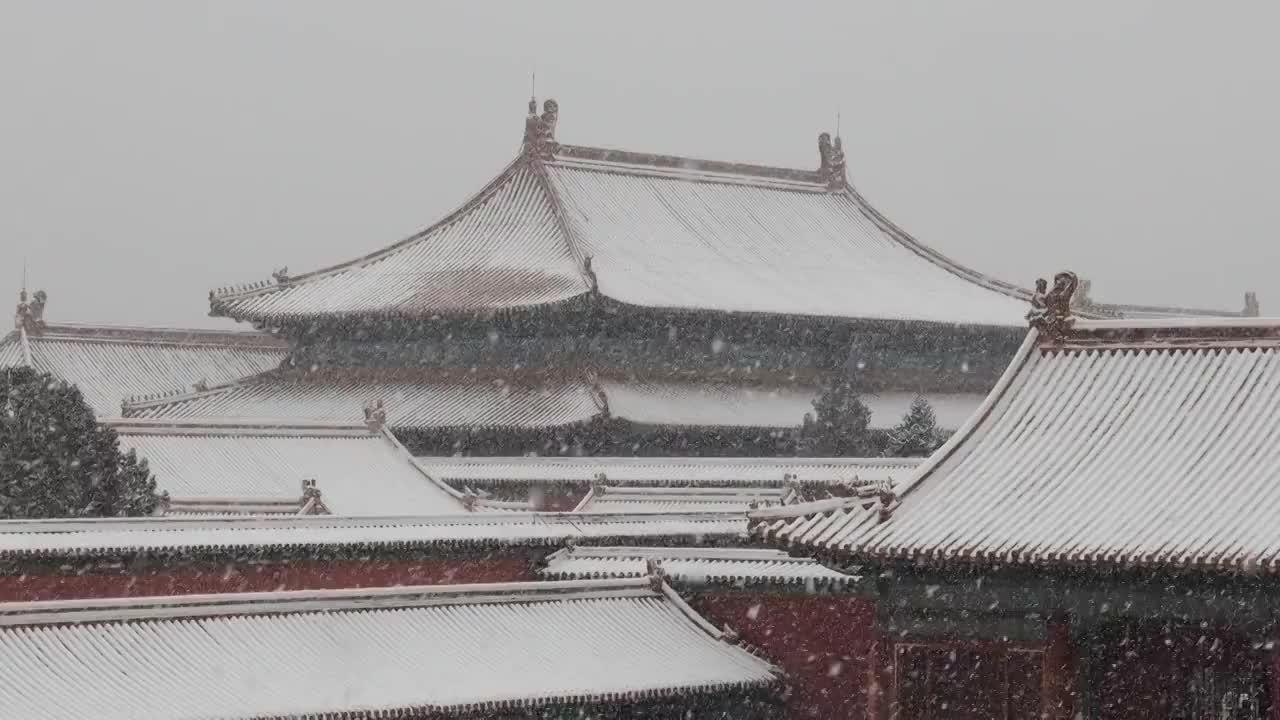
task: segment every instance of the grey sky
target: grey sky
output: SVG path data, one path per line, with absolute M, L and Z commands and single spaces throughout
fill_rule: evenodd
M 25 253 L 33 285 L 50 291 L 49 319 L 225 327 L 231 322 L 206 318 L 209 287 L 267 278 L 273 267 L 286 264 L 297 274 L 390 244 L 447 212 L 496 174 L 518 149 L 530 68 L 537 68 L 539 94 L 561 102 L 559 137 L 567 142 L 800 167 L 816 166 L 815 136 L 841 111 L 851 179 L 879 208 L 921 240 L 975 268 L 1020 284 L 1068 265 L 1092 279 L 1098 299 L 1238 308 L 1246 288 L 1260 291 L 1264 314 L 1280 313 L 1277 179 L 1280 175 L 1280 97 L 1276 92 L 1280 2 L 906 2 L 755 5 L 741 2 L 495 3 L 256 1 L 6 1 L 0 4 L 0 291 L 14 299 Z

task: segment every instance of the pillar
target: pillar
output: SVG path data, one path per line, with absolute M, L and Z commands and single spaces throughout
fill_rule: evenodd
M 866 714 L 868 720 L 891 720 L 896 714 L 893 707 L 894 656 L 893 642 L 890 637 L 882 632 L 874 635 L 869 646 L 866 669 L 867 674 L 866 693 Z
M 1267 687 L 1269 703 L 1267 717 L 1271 720 L 1280 720 L 1280 630 L 1273 630 L 1270 635 L 1270 646 L 1267 652 Z
M 1072 720 L 1074 711 L 1073 690 L 1076 683 L 1074 676 L 1069 617 L 1064 613 L 1054 613 L 1048 620 L 1046 626 L 1047 633 L 1044 650 L 1041 689 L 1041 716 L 1047 720 Z

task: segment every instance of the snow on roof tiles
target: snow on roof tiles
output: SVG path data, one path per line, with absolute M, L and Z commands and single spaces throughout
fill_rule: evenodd
M 778 550 L 730 548 L 656 548 L 600 546 L 566 548 L 548 556 L 540 572 L 543 577 L 556 580 L 598 578 L 643 577 L 650 573 L 649 562 L 656 562 L 670 581 L 679 586 L 695 586 L 709 584 L 752 584 L 801 585 L 811 588 L 846 588 L 857 584 L 859 578 L 832 570 L 809 558 L 796 558 Z
M 781 505 L 786 491 L 781 487 L 759 487 L 684 488 L 639 486 L 595 485 L 574 511 L 581 512 L 624 513 L 715 512 L 745 514 L 752 505 Z
M 566 160 L 549 163 L 548 176 L 562 204 L 574 240 L 591 259 L 601 294 L 629 305 L 687 310 L 704 309 L 734 312 L 1012 325 L 1020 321 L 1022 301 L 972 281 L 920 254 L 880 226 L 851 194 L 792 183 L 693 178 L 681 171 L 639 171 L 630 167 Z
M 258 333 L 173 329 L 67 325 L 50 325 L 38 333 L 28 333 L 32 367 L 78 385 L 88 403 L 101 418 L 119 415 L 122 400 L 133 395 L 171 391 L 175 388 L 190 388 L 194 383 L 205 382 L 211 385 L 227 382 L 277 367 L 285 357 L 286 349 L 283 343 Z M 4 348 L 17 345 L 19 334 L 15 332 L 0 342 L 0 364 L 23 364 L 21 356 Z
M 701 487 L 781 487 L 788 474 L 801 481 L 834 484 L 846 483 L 856 478 L 871 481 L 906 477 L 921 460 L 917 458 L 677 458 L 603 457 L 418 457 L 419 464 L 434 477 L 458 486 L 483 487 L 564 482 L 585 483 L 604 475 L 607 480 L 634 486 L 660 487 L 690 485 Z
M 303 480 L 314 480 L 328 513 L 359 516 L 416 514 L 427 515 L 467 512 L 459 493 L 426 475 L 392 437 L 360 425 L 287 424 L 272 422 L 249 424 L 204 419 L 192 421 L 157 421 L 113 420 L 106 423 L 117 431 L 122 449 L 133 449 L 146 460 L 157 479 L 158 489 L 187 505 L 192 501 L 233 498 L 243 501 L 298 500 L 303 494 Z
M 426 315 L 528 306 L 560 302 L 584 294 L 590 290 L 556 223 L 552 205 L 533 169 L 518 161 L 457 213 L 405 241 L 344 266 L 292 278 L 285 283 L 246 293 L 225 290 L 214 302 L 215 310 L 239 318 L 375 314 Z
M 183 553 L 220 555 L 233 552 L 302 551 L 317 553 L 347 549 L 479 548 L 509 546 L 552 546 L 568 540 L 632 542 L 679 539 L 690 542 L 738 541 L 746 535 L 746 517 L 719 513 L 688 513 L 631 515 L 576 513 L 480 512 L 427 517 L 413 516 L 348 517 L 331 515 L 282 517 L 101 519 L 85 520 L 0 521 L 0 558 L 72 557 Z
M 198 393 L 133 403 L 125 408 L 125 416 L 145 418 L 192 417 L 267 417 L 354 422 L 362 419 L 364 405 L 376 400 L 384 401 L 389 426 L 402 428 L 477 427 L 539 427 L 565 425 L 587 420 L 599 412 L 587 383 L 568 379 L 534 377 L 513 373 L 513 379 L 481 378 L 450 372 L 357 371 L 327 370 L 319 372 L 289 371 L 269 372 Z
M 1022 320 L 1024 291 L 962 267 L 922 245 L 883 218 L 852 190 L 830 191 L 814 172 L 753 167 L 561 145 L 554 160 L 532 159 L 523 154 L 473 200 L 441 222 L 385 250 L 336 267 L 271 283 L 215 291 L 210 301 L 214 314 L 268 323 L 358 315 L 406 315 L 420 317 L 555 304 L 596 293 L 621 304 L 653 308 L 1011 326 Z
M 612 417 L 641 424 L 669 426 L 799 428 L 806 413 L 812 412 L 817 390 L 805 387 L 710 380 L 602 380 L 597 385 L 583 376 L 514 371 L 504 376 L 481 376 L 451 371 L 384 371 L 328 369 L 319 372 L 271 371 L 199 392 L 132 401 L 123 408 L 127 418 L 231 417 L 353 421 L 361 419 L 363 406 L 376 398 L 384 401 L 391 427 L 422 429 L 457 427 L 553 427 L 587 421 L 604 413 L 597 391 L 602 391 Z M 872 415 L 872 428 L 890 428 L 898 423 L 916 396 L 912 393 L 886 392 L 862 396 Z M 981 394 L 929 394 L 940 428 L 957 428 L 981 400 Z
M 18 718 L 168 718 L 172 720 L 431 715 L 495 708 L 533 707 L 610 700 L 630 700 L 772 686 L 779 670 L 728 641 L 665 586 L 654 588 L 646 579 L 502 584 L 32 603 L 0 605 L 0 663 L 10 680 L 0 690 L 0 716 Z
M 1280 494 L 1274 481 L 1280 474 L 1280 320 L 1139 320 L 1118 322 L 1080 322 L 1062 338 L 1045 338 L 1033 330 L 1007 373 L 973 421 L 922 466 L 901 492 L 900 503 L 885 523 L 852 503 L 785 522 L 764 522 L 760 529 L 786 542 L 870 557 L 1059 564 L 1119 563 L 1127 565 L 1280 570 Z

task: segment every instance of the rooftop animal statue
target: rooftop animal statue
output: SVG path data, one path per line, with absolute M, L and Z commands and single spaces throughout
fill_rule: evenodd
M 1031 301 L 1031 309 L 1027 316 L 1028 324 L 1050 338 L 1060 339 L 1072 328 L 1075 319 L 1072 313 L 1072 301 L 1080 282 L 1074 272 L 1064 271 L 1055 275 L 1052 288 L 1046 290 L 1047 284 L 1044 279 L 1038 279 Z
M 558 103 L 553 99 L 546 100 L 543 105 L 543 111 L 541 115 L 537 115 L 537 103 L 536 99 L 531 98 L 529 102 L 528 114 L 526 118 L 523 142 L 527 152 L 535 156 L 544 158 L 553 156 L 558 147 L 555 138 L 555 132 L 558 121 Z

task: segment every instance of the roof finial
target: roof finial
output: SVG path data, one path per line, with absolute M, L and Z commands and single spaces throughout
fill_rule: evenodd
M 825 132 L 820 133 L 818 142 L 820 158 L 820 165 L 818 173 L 822 180 L 826 182 L 829 190 L 838 191 L 844 189 L 846 185 L 845 162 L 841 139 L 837 129 L 837 133 L 833 143 L 830 133 Z
M 1242 315 L 1245 317 L 1260 317 L 1260 306 L 1256 292 L 1249 291 L 1245 293 L 1245 303 Z
M 383 400 L 379 398 L 365 405 L 363 409 L 364 417 L 366 426 L 373 432 L 382 432 L 386 425 L 386 411 L 384 405 Z
M 1037 279 L 1035 289 L 1031 299 L 1032 308 L 1027 315 L 1028 324 L 1053 340 L 1061 340 L 1072 327 L 1075 319 L 1072 313 L 1072 299 L 1079 284 L 1076 274 L 1068 270 L 1055 274 L 1052 290 L 1048 288 L 1046 279 Z
M 42 290 L 35 291 L 29 303 L 24 276 L 24 282 L 20 293 L 15 315 L 15 329 L 25 329 L 28 334 L 37 334 L 44 329 L 45 325 L 43 318 L 43 313 L 47 299 L 47 294 Z
M 558 103 L 553 99 L 546 100 L 543 105 L 543 113 L 538 116 L 536 96 L 531 96 L 529 103 L 523 142 L 525 151 L 533 157 L 545 159 L 552 159 L 558 148 L 555 138 L 555 131 L 558 120 Z

